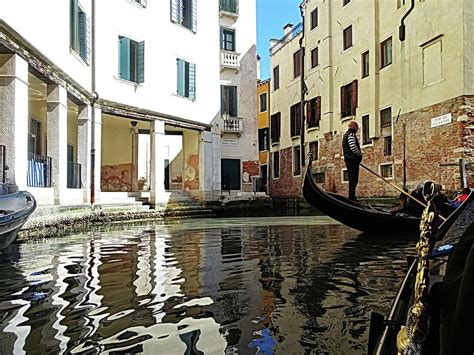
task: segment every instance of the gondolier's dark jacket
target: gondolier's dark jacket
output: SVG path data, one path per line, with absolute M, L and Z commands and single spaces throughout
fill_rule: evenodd
M 362 159 L 362 154 L 360 148 L 359 142 L 353 129 L 348 129 L 348 131 L 344 134 L 343 139 L 343 152 L 345 160 L 354 160 L 360 162 Z

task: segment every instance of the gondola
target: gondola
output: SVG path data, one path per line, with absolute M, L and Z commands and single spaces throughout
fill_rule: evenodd
M 24 191 L 14 193 L 0 196 L 0 250 L 11 244 L 16 238 L 18 232 L 25 223 L 36 208 L 36 200 L 31 193 Z
M 339 195 L 325 191 L 315 183 L 311 175 L 311 166 L 309 163 L 305 176 L 303 187 L 303 195 L 305 199 L 310 205 L 338 221 L 348 226 L 361 231 L 370 233 L 379 232 L 387 233 L 388 232 L 398 233 L 403 232 L 417 233 L 419 229 L 420 217 L 402 213 L 392 214 L 388 209 L 376 208 L 359 204 Z
M 413 258 L 408 261 L 409 266 L 405 277 L 393 302 L 390 312 L 386 320 L 381 314 L 373 312 L 371 315 L 368 354 L 397 354 L 397 335 L 402 324 L 406 324 L 408 311 L 413 301 L 413 295 L 417 269 L 417 260 Z M 430 298 L 433 310 L 438 302 L 443 285 L 443 275 L 445 268 L 439 267 L 445 264 L 447 259 L 451 256 L 455 247 L 469 228 L 473 229 L 474 213 L 474 191 L 471 191 L 469 197 L 450 215 L 448 219 L 441 224 L 435 237 L 437 241 L 435 248 L 430 255 L 431 262 L 430 279 Z M 427 353 L 437 352 L 439 345 L 439 320 L 437 315 L 431 315 L 433 321 L 429 336 L 434 338 L 428 338 L 425 342 L 433 347 Z M 449 263 L 447 271 L 449 274 Z

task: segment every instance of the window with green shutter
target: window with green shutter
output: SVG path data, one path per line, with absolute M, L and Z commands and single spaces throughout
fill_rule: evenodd
M 181 59 L 177 59 L 177 95 L 188 98 L 195 101 L 196 95 L 196 65 Z
M 119 43 L 118 41 L 119 49 L 119 78 L 136 83 L 144 83 L 144 66 L 145 48 L 144 41 L 140 42 L 137 42 L 126 37 L 119 36 Z
M 223 115 L 227 114 L 232 117 L 237 117 L 237 86 L 229 86 L 221 85 L 221 112 Z
M 70 5 L 70 43 L 71 49 L 75 51 L 81 58 L 85 63 L 89 64 L 90 54 L 90 23 L 89 19 L 84 11 L 80 8 L 78 4 L 78 0 L 71 0 Z
M 197 31 L 197 0 L 171 0 L 171 21 L 179 24 L 195 32 Z

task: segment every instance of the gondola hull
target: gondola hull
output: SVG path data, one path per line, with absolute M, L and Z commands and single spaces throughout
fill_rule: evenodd
M 16 193 L 0 196 L 0 249 L 2 249 L 13 243 L 16 238 L 19 231 L 36 208 L 36 202 L 33 196 L 29 193 L 25 191 L 21 191 Z
M 348 226 L 361 231 L 371 233 L 398 233 L 402 232 L 413 233 L 417 233 L 419 229 L 420 218 L 416 216 L 412 216 L 405 214 L 392 214 L 388 211 L 381 209 L 376 209 L 355 203 L 339 195 L 326 192 L 314 182 L 311 176 L 310 170 L 308 167 L 305 177 L 303 188 L 303 196 L 310 205 L 338 221 Z

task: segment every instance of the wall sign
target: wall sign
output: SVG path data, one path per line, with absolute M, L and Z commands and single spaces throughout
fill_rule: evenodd
M 221 141 L 221 145 L 223 146 L 227 146 L 238 147 L 239 145 L 239 140 L 237 139 L 222 139 Z
M 437 127 L 440 126 L 451 123 L 452 121 L 452 114 L 450 113 L 444 115 L 436 117 L 431 119 L 431 128 Z

